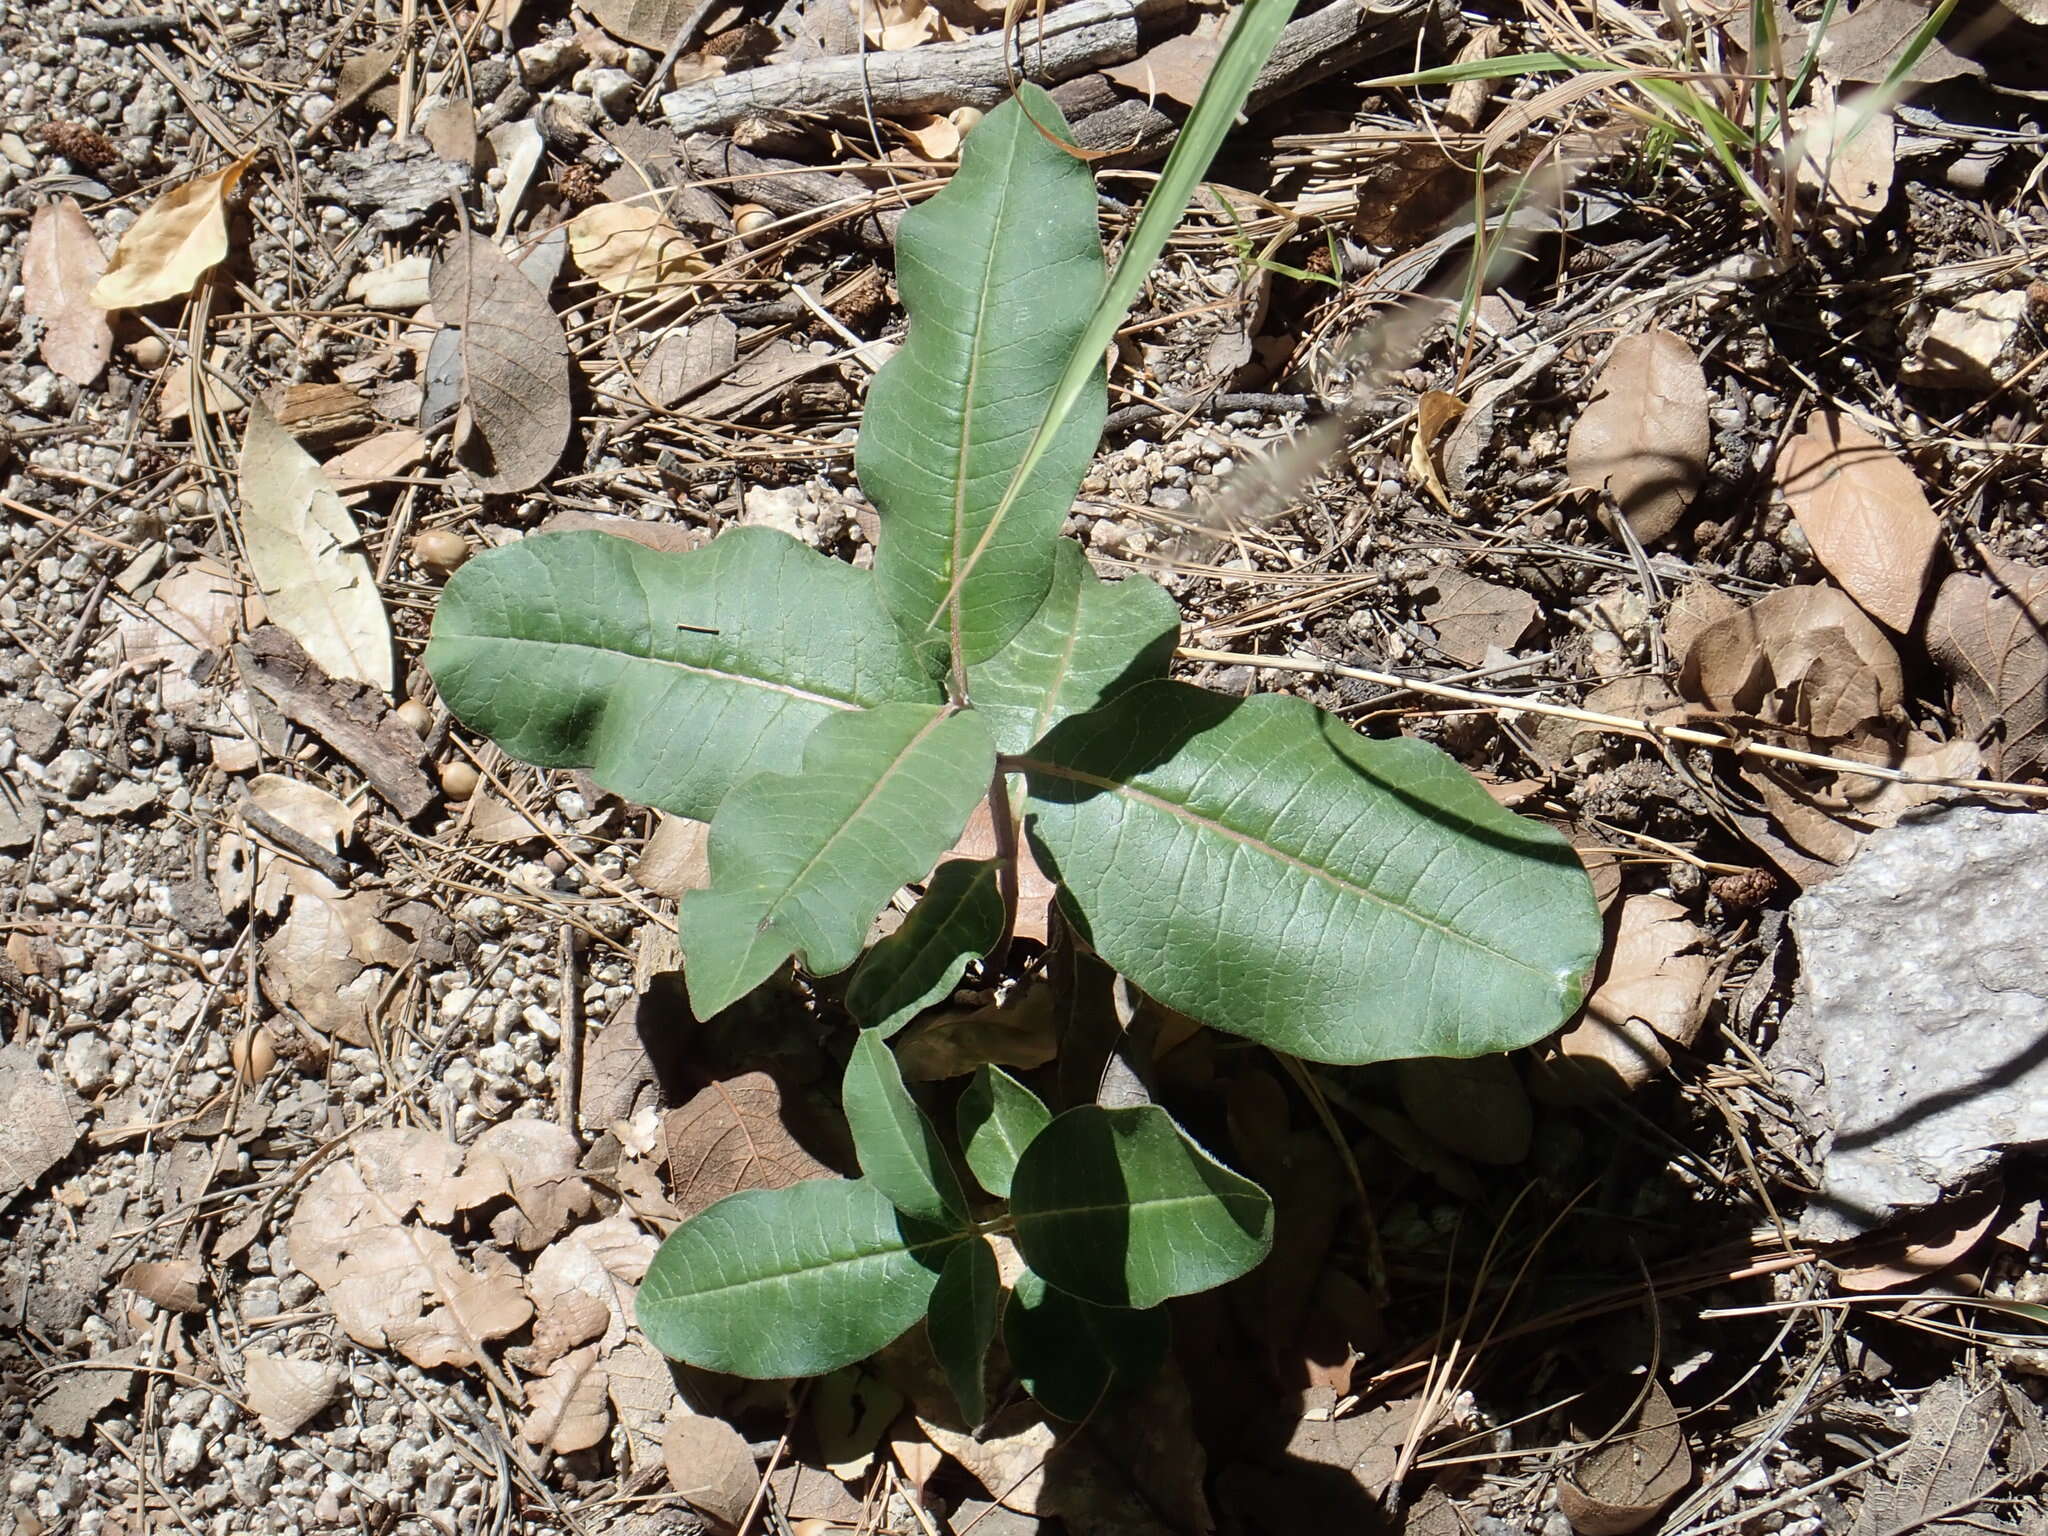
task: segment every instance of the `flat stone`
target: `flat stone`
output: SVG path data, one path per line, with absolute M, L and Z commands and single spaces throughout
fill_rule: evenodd
M 1802 964 L 1798 998 L 1769 1059 L 1818 1128 L 1823 1187 L 1802 1220 L 1802 1235 L 1816 1242 L 1851 1236 L 1884 1224 L 1901 1208 L 1927 1205 L 1991 1168 L 2005 1148 L 2048 1140 L 2048 925 L 2048 816 L 1950 804 L 1914 814 L 1873 836 L 1842 873 L 1796 900 L 1789 916 Z

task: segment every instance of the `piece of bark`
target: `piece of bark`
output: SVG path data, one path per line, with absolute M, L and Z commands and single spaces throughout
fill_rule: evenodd
M 870 111 L 887 116 L 921 112 L 947 112 L 965 104 L 991 110 L 1009 94 L 1008 39 L 1000 29 L 974 38 L 899 51 L 804 59 L 708 78 L 661 97 L 666 123 L 683 134 L 727 126 L 750 114 L 765 111 L 825 113 Z M 1184 0 L 1078 0 L 1016 29 L 1024 77 L 1043 82 L 1057 81 L 1138 56 L 1141 28 L 1171 21 L 1182 12 Z
M 362 772 L 366 780 L 408 821 L 433 804 L 437 791 L 428 774 L 425 748 L 417 736 L 391 713 L 375 690 L 363 684 L 329 678 L 290 636 L 275 625 L 263 625 L 233 651 L 244 680 L 272 701 L 287 718 L 313 733 Z
M 734 202 L 755 202 L 781 217 L 802 216 L 830 206 L 841 209 L 870 197 L 873 189 L 850 176 L 808 168 L 791 161 L 757 155 L 721 139 L 698 134 L 685 142 L 686 163 L 691 177 L 719 185 Z M 847 219 L 839 226 L 861 247 L 881 254 L 893 250 L 895 229 L 903 211 L 899 209 Z

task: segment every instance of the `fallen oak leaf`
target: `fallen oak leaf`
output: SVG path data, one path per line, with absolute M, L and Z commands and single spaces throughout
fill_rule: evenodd
M 1553 1104 L 1580 1105 L 1638 1088 L 1671 1065 L 1667 1044 L 1690 1045 L 1701 1028 L 1711 996 L 1712 962 L 1701 951 L 1706 937 L 1681 905 L 1662 897 L 1646 894 L 1629 897 L 1622 905 L 1604 970 L 1576 1021 L 1536 1063 L 1529 1088 L 1539 1100 Z
M 735 1531 L 753 1505 L 759 1482 L 754 1458 L 745 1439 L 725 1420 L 701 1415 L 672 1418 L 662 1435 L 662 1456 L 672 1489 L 721 1531 Z
M 247 1405 L 266 1435 L 273 1440 L 287 1440 L 319 1414 L 335 1399 L 345 1373 L 340 1366 L 320 1361 L 281 1356 L 262 1350 L 248 1349 L 242 1358 Z
M 1926 642 L 1930 657 L 1950 681 L 1955 712 L 1964 730 L 1983 745 L 1995 777 L 2010 779 L 2048 760 L 2048 570 L 1991 556 L 1988 577 L 1955 572 L 1941 583 L 1926 623 Z
M 1882 631 L 1842 592 L 1826 585 L 1775 589 L 1750 606 L 1698 628 L 1681 663 L 1678 688 L 1684 696 L 1720 715 L 1787 727 L 1825 741 L 1844 739 L 1897 712 L 1904 699 L 1904 676 L 1897 653 Z
M 452 238 L 434 263 L 429 280 L 432 308 L 443 326 L 456 333 L 452 348 L 461 370 L 456 454 L 480 490 L 493 494 L 531 489 L 554 467 L 567 443 L 572 421 L 568 346 L 561 324 L 539 289 L 486 238 L 472 232 Z
M 599 1361 L 599 1345 L 590 1344 L 564 1355 L 528 1387 L 529 1410 L 521 1422 L 521 1436 L 530 1443 L 564 1455 L 589 1448 L 603 1441 L 610 1428 L 610 1409 L 607 1393 L 607 1376 Z
M 226 202 L 253 160 L 253 153 L 173 189 L 144 212 L 120 238 L 106 270 L 90 292 L 91 302 L 104 310 L 136 308 L 189 294 L 203 276 L 226 256 L 229 248 Z
M 1817 410 L 1808 417 L 1805 433 L 1788 441 L 1776 469 L 1780 487 L 1818 562 L 1864 610 L 1896 632 L 1908 632 L 1920 606 L 1940 537 L 1939 523 L 1916 476 L 1903 460 L 1846 416 L 1833 410 Z
M 834 1177 L 838 1174 L 799 1143 L 786 1120 L 783 1093 L 775 1079 L 765 1072 L 752 1072 L 708 1085 L 664 1119 L 674 1205 L 686 1219 L 728 1195 L 747 1189 L 780 1189 L 808 1179 Z
M 1676 1411 L 1662 1385 L 1651 1379 L 1621 1422 L 1599 1427 L 1608 1433 L 1558 1481 L 1559 1507 L 1578 1536 L 1628 1536 L 1649 1523 L 1693 1478 L 1693 1458 Z M 1636 1390 L 1632 1377 L 1616 1383 L 1616 1392 Z
M 25 312 L 43 326 L 37 352 L 54 372 L 81 385 L 90 385 L 106 366 L 113 344 L 113 331 L 105 310 L 91 302 L 90 291 L 107 269 L 108 261 L 75 198 L 65 196 L 36 208 L 22 251 L 21 277 Z

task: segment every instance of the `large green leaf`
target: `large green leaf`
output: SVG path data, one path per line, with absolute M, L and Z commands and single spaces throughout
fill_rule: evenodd
M 1142 1384 L 1161 1368 L 1170 1344 L 1170 1320 L 1162 1308 L 1139 1310 L 1098 1307 L 1051 1286 L 1028 1268 L 1018 1279 L 1003 1315 L 1004 1344 L 1019 1382 L 1041 1406 L 1057 1417 L 1076 1422 L 1086 1420 L 1113 1391 Z
M 904 1218 L 881 1192 L 865 1181 L 813 1180 L 774 1190 L 748 1190 L 719 1201 L 672 1232 L 659 1249 L 638 1291 L 637 1318 L 649 1341 L 664 1354 L 709 1370 L 762 1379 L 818 1375 L 865 1358 L 906 1332 L 925 1311 L 937 1280 L 962 1236 Z
M 1031 835 L 1041 864 L 1061 883 L 1063 905 L 1106 960 L 1155 998 L 1208 1024 L 1317 1061 L 1351 1063 L 1424 1055 L 1461 1057 L 1516 1048 L 1549 1034 L 1577 1008 L 1602 937 L 1588 878 L 1561 835 L 1506 811 L 1445 754 L 1422 742 L 1370 740 L 1297 698 L 1269 695 L 1240 700 L 1177 683 L 1149 683 L 1056 728 L 1028 759 Z
M 1010 1194 L 1015 1241 L 1026 1262 L 1050 1284 L 1096 1306 L 1142 1308 L 1226 1283 L 1258 1264 L 1272 1244 L 1272 1203 L 1263 1190 L 1216 1161 L 1184 1135 L 1165 1111 L 1152 1105 L 1112 1109 L 1086 1104 L 1059 1115 L 1032 1141 L 1017 1164 Z
M 956 1102 L 956 1123 L 964 1157 L 978 1182 L 989 1194 L 1008 1198 L 1017 1163 L 1023 1152 L 1052 1119 L 1051 1113 L 1034 1092 L 999 1067 L 983 1064 Z
M 993 772 L 993 753 L 985 727 L 969 712 L 949 713 L 931 704 L 886 704 L 861 713 L 832 715 L 816 728 L 804 748 L 801 774 L 759 773 L 728 794 L 712 820 L 708 844 L 711 885 L 683 898 L 678 933 L 692 1009 L 706 1019 L 747 993 L 794 952 L 814 975 L 833 975 L 853 963 L 882 904 L 904 883 L 921 877 L 956 839 Z
M 984 1364 L 998 1325 L 1002 1295 L 996 1256 L 986 1238 L 974 1237 L 953 1251 L 931 1297 L 927 1331 L 932 1349 L 947 1377 L 969 1428 L 977 1428 L 987 1415 Z
M 729 788 L 755 772 L 792 762 L 815 725 L 827 717 L 892 700 L 935 701 L 940 695 L 878 603 L 870 574 L 821 556 L 774 530 L 750 528 L 731 531 L 698 551 L 665 554 L 598 531 L 540 535 L 476 556 L 455 574 L 439 600 L 425 661 L 443 698 L 458 718 L 522 760 L 550 767 L 588 766 L 600 783 L 631 800 L 708 820 Z
M 1092 175 L 1087 165 L 1044 137 L 1013 99 L 991 113 L 966 139 L 960 167 L 945 190 L 904 216 L 897 241 L 898 282 L 910 323 L 907 341 L 871 383 L 855 459 L 861 486 L 883 515 L 875 569 L 885 603 L 914 644 L 942 648 L 972 663 L 993 654 L 1028 621 L 1051 583 L 1054 543 L 1101 433 L 1107 405 L 1100 356 L 1079 387 L 1080 401 L 999 518 L 997 508 L 1105 282 Z M 1064 119 L 1045 92 L 1027 83 L 1019 91 L 1040 124 L 1065 135 Z
M 931 1122 L 912 1099 L 891 1052 L 877 1032 L 864 1029 L 857 1040 L 844 1075 L 842 1102 L 863 1176 L 908 1216 L 937 1225 L 965 1228 L 969 1221 L 963 1189 Z
M 1179 632 L 1180 614 L 1175 600 L 1149 579 L 1133 575 L 1111 584 L 1098 578 L 1079 544 L 1062 538 L 1056 547 L 1053 583 L 1037 613 L 1003 650 L 969 672 L 970 701 L 988 722 L 1000 753 L 1023 753 L 1063 717 L 1089 710 L 1136 683 L 1165 676 Z
M 954 859 L 939 866 L 920 901 L 897 930 L 874 945 L 862 959 L 848 987 L 845 1004 L 855 1021 L 887 1039 L 925 1008 L 951 992 L 970 961 L 985 956 L 1001 937 L 1004 915 L 996 861 Z

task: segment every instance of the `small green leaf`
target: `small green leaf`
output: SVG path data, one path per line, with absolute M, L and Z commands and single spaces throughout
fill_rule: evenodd
M 1301 700 L 1272 694 L 1241 700 L 1174 682 L 1148 683 L 1055 728 L 1025 762 L 1032 797 L 1028 825 L 1040 863 L 1062 884 L 1061 903 L 1105 960 L 1156 999 L 1210 1025 L 1319 1062 L 1356 1063 L 1421 1055 L 1460 1057 L 1517 1048 L 1554 1031 L 1578 1006 L 1603 935 L 1587 875 L 1560 834 L 1505 811 L 1447 755 L 1420 741 L 1367 739 Z
M 978 661 L 992 655 L 1029 620 L 1051 583 L 1056 538 L 1100 437 L 1107 406 L 1099 347 L 1078 404 L 1016 496 L 995 512 L 1105 282 L 1092 174 L 1087 164 L 1045 138 L 1013 99 L 991 112 L 966 140 L 959 168 L 943 191 L 904 216 L 897 240 L 897 278 L 910 323 L 907 340 L 870 386 L 856 453 L 858 480 L 883 517 L 875 571 L 886 604 L 912 644 Z M 1019 91 L 1040 125 L 1066 136 L 1060 110 L 1040 88 L 1026 83 Z
M 894 700 L 935 702 L 941 695 L 880 606 L 871 576 L 765 528 L 741 528 L 696 551 L 665 554 L 599 531 L 540 535 L 480 554 L 456 572 L 439 599 L 425 662 L 444 700 L 459 719 L 520 759 L 548 767 L 590 767 L 599 783 L 632 801 L 708 820 L 730 787 L 757 772 L 791 763 L 814 727 L 829 717 Z
M 640 1328 L 660 1352 L 708 1370 L 762 1379 L 820 1375 L 865 1358 L 906 1332 L 926 1310 L 935 1283 L 962 1237 L 903 1217 L 881 1192 L 866 1181 L 812 1180 L 775 1190 L 748 1190 L 725 1198 L 678 1227 L 661 1245 L 639 1289 L 636 1310 Z
M 989 1194 L 1008 1198 L 1016 1165 L 1025 1148 L 1052 1121 L 1051 1113 L 1036 1094 L 1000 1067 L 982 1065 L 956 1103 L 956 1121 L 963 1154 L 976 1179 Z
M 931 1298 L 927 1326 L 930 1345 L 947 1377 L 969 1428 L 978 1427 L 988 1415 L 984 1378 L 985 1357 L 997 1329 L 1002 1295 L 995 1252 L 985 1238 L 976 1237 L 962 1243 L 948 1260 Z
M 962 1187 L 931 1122 L 908 1093 L 892 1053 L 877 1032 L 863 1030 L 855 1045 L 844 1075 L 842 1101 L 863 1175 L 908 1216 L 940 1226 L 966 1227 L 969 1219 Z
M 728 795 L 713 818 L 709 835 L 710 888 L 688 893 L 680 910 L 679 937 L 692 1009 L 706 1020 L 763 981 L 794 952 L 814 975 L 834 975 L 857 960 L 875 914 L 900 886 L 925 874 L 954 841 L 987 788 L 994 761 L 986 730 L 971 714 L 923 704 L 887 704 L 861 713 L 835 715 L 819 725 L 805 745 L 801 774 L 759 773 Z
M 1001 936 L 1004 913 L 995 860 L 954 860 L 940 864 L 920 901 L 897 930 L 874 945 L 862 959 L 847 989 L 846 1005 L 856 1022 L 887 1038 L 954 989 L 969 962 L 987 954 Z
M 1010 1194 L 1015 1240 L 1026 1262 L 1051 1284 L 1097 1306 L 1143 1308 L 1226 1283 L 1256 1266 L 1272 1245 L 1272 1203 L 1263 1190 L 1219 1163 L 1184 1135 L 1165 1111 L 1153 1105 L 1114 1109 L 1087 1104 L 1058 1115 L 1028 1146 L 1016 1167 Z
M 1143 1384 L 1162 1367 L 1170 1344 L 1170 1318 L 1162 1308 L 1139 1310 L 1098 1307 L 1047 1284 L 1036 1272 L 1027 1270 L 1018 1279 L 1002 1318 L 1005 1346 L 1017 1378 L 1034 1399 L 1052 1415 L 1074 1422 L 1086 1420 L 1100 1403 L 1116 1392 Z
M 1101 581 L 1078 543 L 1063 538 L 1057 545 L 1053 583 L 1038 611 L 1008 645 L 969 673 L 970 701 L 988 722 L 1000 753 L 1024 753 L 1062 717 L 1087 711 L 1137 683 L 1165 676 L 1179 634 L 1180 616 L 1176 600 L 1150 580 L 1134 574 L 1114 583 Z

